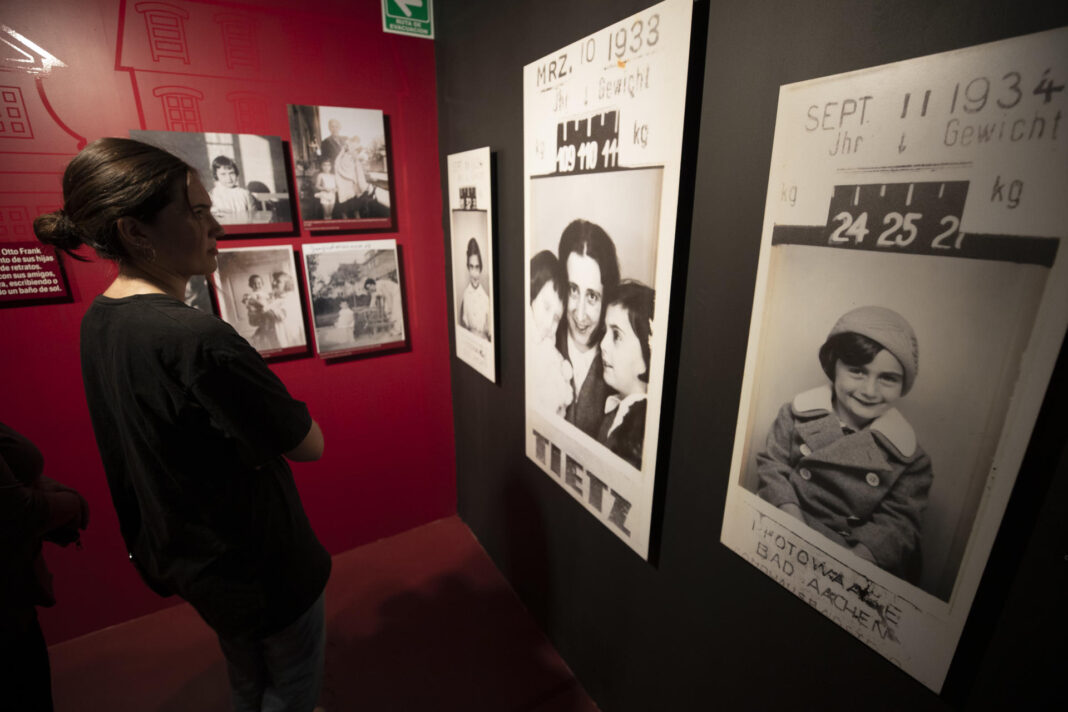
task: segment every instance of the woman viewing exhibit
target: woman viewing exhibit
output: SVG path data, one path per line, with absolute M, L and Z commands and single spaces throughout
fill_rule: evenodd
M 571 222 L 562 233 L 559 245 L 559 261 L 565 271 L 568 290 L 565 320 L 561 322 L 557 335 L 557 349 L 572 364 L 575 399 L 566 409 L 566 419 L 590 436 L 596 439 L 604 414 L 605 403 L 612 390 L 605 382 L 599 344 L 604 334 L 604 297 L 618 285 L 620 272 L 615 245 L 603 228 L 585 220 L 578 219 Z
M 117 277 L 87 310 L 81 325 L 82 372 L 91 419 L 123 537 L 131 559 L 147 584 L 160 595 L 177 594 L 189 602 L 216 633 L 227 661 L 234 707 L 239 710 L 279 709 L 309 711 L 315 706 L 322 680 L 324 637 L 323 592 L 332 564 L 304 513 L 287 460 L 317 460 L 323 452 L 323 436 L 303 403 L 294 399 L 252 346 L 223 321 L 184 305 L 182 298 L 190 276 L 211 274 L 217 266 L 216 242 L 223 232 L 211 211 L 211 199 L 191 168 L 165 151 L 130 140 L 105 137 L 90 144 L 69 163 L 63 178 L 64 208 L 38 217 L 33 226 L 39 239 L 71 254 L 84 244 L 117 266 Z
M 913 387 L 918 369 L 918 343 L 911 325 L 897 312 L 880 306 L 865 306 L 847 312 L 835 323 L 817 356 L 829 383 L 801 393 L 782 407 L 767 437 L 767 448 L 756 457 L 759 477 L 758 495 L 857 555 L 906 580 L 916 582 L 920 572 L 920 530 L 933 478 L 930 458 L 919 445 L 911 425 L 894 406 Z

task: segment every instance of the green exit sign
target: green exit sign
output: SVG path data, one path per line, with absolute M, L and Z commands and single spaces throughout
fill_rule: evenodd
M 388 32 L 434 39 L 433 24 L 432 0 L 383 0 L 382 4 L 383 12 L 383 31 Z

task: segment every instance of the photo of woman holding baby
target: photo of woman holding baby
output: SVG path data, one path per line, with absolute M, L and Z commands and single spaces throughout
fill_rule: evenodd
M 615 243 L 602 227 L 586 220 L 578 219 L 570 223 L 561 234 L 558 259 L 552 268 L 559 271 L 566 301 L 558 310 L 566 314 L 556 328 L 556 352 L 567 365 L 570 402 L 562 409 L 565 419 L 640 470 L 645 429 L 646 396 L 650 361 L 650 342 L 654 290 L 636 280 L 621 280 Z M 532 294 L 532 300 L 539 300 L 535 324 L 544 313 L 556 311 L 555 304 L 548 305 L 554 295 L 547 282 L 539 294 Z M 542 368 L 537 372 L 557 374 L 562 368 Z M 532 262 L 532 278 L 547 267 L 536 269 Z M 542 252 L 533 259 L 545 262 Z
M 663 346 L 653 338 L 653 327 L 658 245 L 660 168 L 590 175 L 554 176 L 531 181 L 531 234 L 537 237 L 529 244 L 529 303 L 526 356 L 528 415 L 539 420 L 535 429 L 599 477 L 618 472 L 621 477 L 632 477 L 649 469 L 651 451 L 655 462 L 657 428 L 646 428 L 658 422 Z M 631 196 L 621 203 L 619 195 Z
M 307 347 L 307 338 L 299 293 L 296 287 L 296 271 L 292 248 L 288 246 L 266 246 L 260 247 L 223 248 L 218 257 L 219 269 L 212 277 L 218 302 L 220 317 L 232 326 L 264 357 L 280 356 L 304 351 Z

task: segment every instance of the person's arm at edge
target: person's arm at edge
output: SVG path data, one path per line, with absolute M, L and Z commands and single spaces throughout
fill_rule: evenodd
M 297 462 L 316 461 L 322 456 L 325 443 L 323 435 L 318 423 L 313 420 L 310 429 L 299 445 L 283 455 L 288 459 Z
M 79 530 L 83 530 L 87 528 L 89 520 L 88 504 L 82 495 L 72 488 L 66 486 L 48 477 L 42 475 L 37 480 L 35 489 L 44 495 L 49 505 L 49 517 L 43 524 L 39 533 L 44 533 L 69 524 L 75 524 Z

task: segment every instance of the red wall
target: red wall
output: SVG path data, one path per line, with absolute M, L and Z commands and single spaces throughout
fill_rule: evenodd
M 312 356 L 271 364 L 295 396 L 306 401 L 327 437 L 322 461 L 293 466 L 307 512 L 323 543 L 333 554 L 455 512 L 455 472 L 438 153 L 434 45 L 431 41 L 382 33 L 379 0 L 307 2 L 268 1 L 250 5 L 169 0 L 164 4 L 184 10 L 187 59 L 151 57 L 137 0 L 37 0 L 5 4 L 3 23 L 66 66 L 53 68 L 25 43 L 34 63 L 5 61 L 0 87 L 18 87 L 33 136 L 0 137 L 0 243 L 26 238 L 33 215 L 61 204 L 61 172 L 82 141 L 106 135 L 127 136 L 130 128 L 168 129 L 154 86 L 177 85 L 200 91 L 201 130 L 278 135 L 288 142 L 287 102 L 383 109 L 390 124 L 397 227 L 393 232 L 312 238 L 308 236 L 229 240 L 227 246 L 271 245 L 382 237 L 396 238 L 401 249 L 410 350 L 331 364 Z M 49 644 L 175 604 L 148 591 L 128 564 L 93 437 L 80 378 L 77 328 L 91 298 L 105 289 L 115 270 L 106 263 L 77 264 L 65 259 L 74 303 L 0 308 L 0 419 L 29 436 L 45 453 L 47 474 L 80 490 L 90 502 L 92 517 L 81 551 L 48 546 L 46 555 L 55 578 L 58 606 L 40 611 Z M 236 11 L 254 21 L 257 49 L 250 66 L 228 68 L 217 14 Z M 252 92 L 266 107 L 261 116 L 238 117 L 230 92 Z M 0 58 L 26 59 L 3 46 Z

